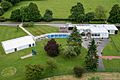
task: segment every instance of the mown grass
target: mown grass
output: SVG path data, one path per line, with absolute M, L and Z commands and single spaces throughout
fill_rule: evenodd
M 118 35 L 111 35 L 110 37 L 110 41 L 104 49 L 103 51 L 103 55 L 106 56 L 120 56 L 120 33 L 116 34 Z
M 41 25 L 37 26 L 31 27 L 26 28 L 27 30 L 33 34 L 33 35 L 38 36 L 42 34 L 51 33 L 59 32 L 59 28 L 58 27 L 54 27 L 45 25 Z
M 41 14 L 43 15 L 46 9 L 49 9 L 53 11 L 54 15 L 53 14 L 54 18 L 68 18 L 69 14 L 70 16 L 70 11 L 71 7 L 77 3 L 77 2 L 81 2 L 84 6 L 85 10 L 85 12 L 94 11 L 95 11 L 96 6 L 103 5 L 101 6 L 105 7 L 105 9 L 108 17 L 108 14 L 111 8 L 114 4 L 120 4 L 120 0 L 39 0 L 37 1 L 23 1 L 19 3 L 15 6 L 6 12 L 3 16 L 7 18 L 9 18 L 12 11 L 19 8 L 23 6 L 27 6 L 30 2 L 33 2 L 37 4 Z
M 6 55 L 3 50 L 2 45 L 0 48 L 0 80 L 25 80 L 25 65 L 32 64 L 37 64 L 46 65 L 46 61 L 47 61 L 52 58 L 50 57 L 48 56 L 44 50 L 44 46 L 47 42 L 49 40 L 42 40 L 44 41 L 36 42 L 37 46 L 34 46 L 36 47 L 26 49 L 16 52 Z M 87 52 L 86 53 L 86 49 L 82 48 L 82 52 L 81 55 L 78 56 L 72 59 L 68 59 L 64 58 L 62 54 L 61 54 L 57 57 L 53 58 L 52 59 L 56 61 L 58 67 L 56 71 L 55 69 L 55 72 L 51 73 L 52 72 L 48 72 L 42 77 L 45 77 L 57 75 L 71 74 L 72 72 L 73 67 L 77 65 L 79 65 L 83 67 L 84 65 L 84 59 L 86 58 L 84 58 Z M 15 27 L 7 27 L 1 26 L 3 27 L 0 27 L 1 34 L 0 35 L 0 41 L 6 40 L 22 36 L 26 35 L 23 31 L 19 30 L 18 33 Z M 2 70 L 6 69 L 4 68 L 10 68 L 8 67 L 12 67 L 16 68 L 16 74 L 12 76 L 7 76 L 5 77 L 1 75 Z M 30 54 L 32 49 L 35 49 L 37 51 L 37 55 L 34 56 L 23 60 L 20 59 L 20 57 L 25 55 Z M 57 42 L 62 45 L 66 45 L 66 39 L 56 39 Z

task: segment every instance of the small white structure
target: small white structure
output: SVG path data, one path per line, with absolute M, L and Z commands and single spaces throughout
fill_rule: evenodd
M 5 41 L 2 42 L 2 45 L 5 52 L 7 54 L 21 50 L 27 48 L 35 46 L 35 41 L 34 41 L 32 36 L 26 36 L 18 38 Z
M 106 28 L 108 30 L 109 34 L 117 34 L 118 32 L 118 30 L 116 26 L 114 25 L 106 24 L 102 26 L 104 26 L 104 28 Z

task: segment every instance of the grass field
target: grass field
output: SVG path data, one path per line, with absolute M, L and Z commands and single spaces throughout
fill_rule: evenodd
M 48 9 L 52 10 L 54 14 L 54 18 L 68 18 L 69 14 L 70 16 L 70 11 L 71 7 L 77 3 L 77 2 L 81 2 L 84 6 L 85 10 L 85 12 L 94 11 L 96 7 L 96 6 L 100 5 L 104 6 L 108 16 L 108 13 L 113 5 L 117 3 L 118 4 L 120 4 L 120 0 L 40 0 L 38 1 L 23 1 L 19 3 L 14 7 L 8 11 L 3 15 L 4 17 L 9 18 L 11 13 L 11 11 L 12 11 L 23 6 L 25 6 L 29 4 L 31 2 L 33 2 L 37 4 L 42 15 L 43 15 L 46 9 Z
M 120 56 L 120 33 L 116 35 L 111 35 L 110 37 L 110 41 L 106 47 L 104 48 L 103 53 L 104 56 Z
M 42 34 L 51 33 L 59 32 L 59 28 L 57 27 L 53 27 L 45 25 L 40 25 L 38 26 L 37 26 L 26 28 L 29 32 L 36 36 L 38 36 Z
M 51 59 L 49 56 L 48 57 L 44 50 L 44 46 L 47 42 L 49 40 L 45 40 L 43 41 L 35 43 L 38 45 L 36 47 L 27 49 L 13 53 L 6 55 L 3 50 L 3 49 L 0 44 L 0 80 L 25 80 L 25 65 L 30 64 L 38 64 L 45 65 L 47 60 Z M 78 65 L 83 66 L 84 64 L 84 58 L 87 52 L 86 53 L 86 49 L 82 48 L 82 53 L 78 57 L 68 60 L 70 59 L 66 59 L 61 55 L 57 57 L 53 58 L 52 59 L 53 59 L 57 62 L 58 68 L 54 73 L 49 73 L 49 72 L 44 76 L 50 76 L 64 74 L 71 74 L 72 72 L 73 67 L 76 65 Z M 12 27 L 0 27 L 0 33 L 1 31 L 0 37 L 0 41 L 6 40 L 22 36 L 26 35 L 25 33 L 20 30 L 17 32 L 16 28 Z M 12 67 L 16 69 L 16 74 L 15 74 L 11 76 L 2 76 L 1 73 L 4 69 L 9 68 Z M 21 61 L 20 57 L 25 55 L 30 54 L 32 49 L 35 49 L 37 51 L 37 55 L 30 58 L 29 58 L 22 60 Z M 65 45 L 66 43 L 66 39 L 56 39 L 56 41 L 60 44 Z
M 17 28 L 13 27 L 8 26 L 10 27 L 4 26 L 0 26 L 0 42 L 11 39 L 23 36 L 27 35 L 27 34 L 23 32 L 23 31 L 19 29 L 19 31 L 17 31 Z M 4 55 L 4 52 L 2 48 L 1 43 L 0 44 L 0 57 L 3 53 Z

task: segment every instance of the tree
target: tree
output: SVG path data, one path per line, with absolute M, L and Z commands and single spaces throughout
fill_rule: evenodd
M 54 57 L 59 55 L 59 46 L 54 39 L 51 39 L 51 40 L 47 42 L 47 43 L 44 47 L 45 50 L 49 56 Z
M 46 62 L 47 64 L 47 68 L 46 66 L 47 70 L 47 71 L 52 72 L 56 69 L 57 69 L 57 65 L 55 61 L 51 59 L 50 59 Z
M 4 12 L 3 8 L 0 8 L 0 15 L 1 17 L 4 13 Z
M 81 45 L 82 41 L 81 34 L 78 32 L 76 27 L 74 27 L 72 32 L 67 41 L 67 42 L 69 46 L 73 46 L 76 53 L 79 55 L 81 51 Z
M 53 15 L 52 11 L 47 9 L 45 12 L 43 19 L 46 21 L 51 21 L 53 19 Z
M 65 46 L 63 50 L 63 54 L 66 55 L 64 56 L 70 59 L 71 58 L 77 56 L 77 54 L 74 49 L 74 47 L 70 46 Z
M 89 22 L 93 20 L 95 17 L 95 13 L 93 12 L 87 12 L 89 13 L 85 14 L 85 21 Z
M 22 0 L 5 0 L 10 2 L 14 5 Z
M 120 6 L 117 4 L 115 4 L 112 8 L 110 12 L 108 13 L 110 14 L 108 20 L 108 22 L 115 23 L 120 23 Z
M 12 4 L 10 2 L 6 1 L 2 1 L 1 3 L 1 7 L 2 7 L 4 11 L 6 11 L 12 7 Z
M 17 10 L 12 11 L 11 16 L 10 15 L 11 20 L 17 21 L 21 21 L 21 18 L 20 9 L 15 9 Z
M 30 3 L 29 6 L 21 7 L 20 12 L 21 10 L 21 16 L 23 21 L 40 21 L 42 17 L 41 16 L 40 11 L 38 9 L 37 5 L 34 3 Z
M 88 48 L 88 53 L 87 53 L 85 62 L 86 64 L 86 69 L 89 71 L 96 71 L 97 69 L 98 61 L 97 48 L 95 44 L 95 40 L 93 38 L 91 42 L 91 43 Z
M 70 14 L 69 18 L 75 20 L 77 22 L 83 22 L 85 13 L 84 10 L 84 8 L 82 4 L 81 3 L 77 3 L 77 5 L 73 6 L 70 11 L 71 12 L 71 16 Z
M 37 80 L 41 79 L 41 78 L 43 74 L 44 69 L 43 66 L 39 65 L 26 65 L 26 74 L 25 74 L 26 76 L 26 80 Z
M 96 19 L 106 19 L 106 11 L 103 6 L 97 6 L 95 10 L 95 15 Z

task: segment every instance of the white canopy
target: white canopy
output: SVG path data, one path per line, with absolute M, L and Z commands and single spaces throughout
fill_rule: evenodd
M 33 36 L 26 36 L 18 38 L 5 41 L 2 42 L 2 45 L 5 51 L 8 50 L 15 48 L 21 47 L 29 44 L 35 43 L 35 42 L 32 37 Z

